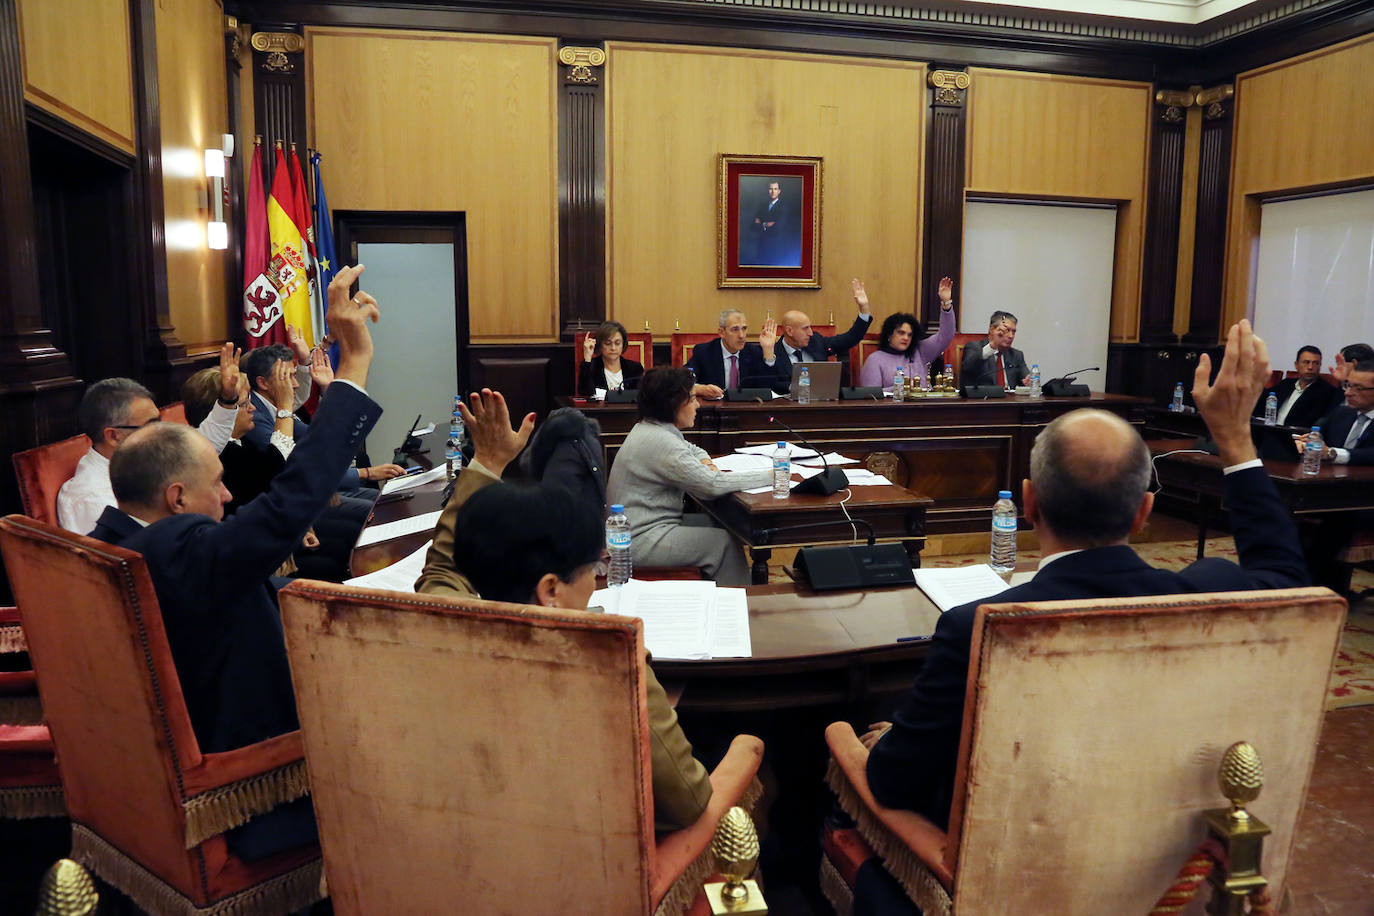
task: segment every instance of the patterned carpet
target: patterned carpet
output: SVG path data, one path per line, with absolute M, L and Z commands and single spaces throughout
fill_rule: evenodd
M 1374 704 L 1374 592 L 1371 597 L 1365 597 L 1352 604 L 1336 658 L 1327 704 L 1330 709 Z M 1160 568 L 1181 569 L 1196 558 L 1195 541 L 1188 540 L 1145 543 L 1134 545 L 1139 555 L 1147 562 Z M 923 565 L 938 567 L 954 567 L 987 561 L 987 555 L 981 554 L 923 557 Z M 1236 559 L 1234 541 L 1227 536 L 1207 539 L 1206 556 Z M 1374 572 L 1355 570 L 1351 587 L 1357 594 L 1362 589 L 1374 589 Z M 1041 554 L 1035 550 L 1021 550 L 1019 560 L 1038 560 Z

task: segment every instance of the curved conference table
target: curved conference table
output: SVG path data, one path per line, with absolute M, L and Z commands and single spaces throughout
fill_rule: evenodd
M 751 586 L 747 588 L 753 657 L 700 660 L 654 659 L 654 669 L 671 694 L 677 695 L 677 709 L 741 712 L 840 704 L 858 711 L 871 700 L 898 694 L 909 687 L 925 653 L 940 611 L 915 585 L 862 591 L 816 593 L 797 583 Z M 426 531 L 356 548 L 350 559 L 354 577 L 380 569 L 412 553 L 431 537 Z M 368 527 L 439 510 L 444 482 L 438 481 L 409 490 L 404 498 L 382 501 L 374 509 Z

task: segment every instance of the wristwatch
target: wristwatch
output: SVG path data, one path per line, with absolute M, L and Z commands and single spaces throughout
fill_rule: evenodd
M 293 415 L 291 411 L 283 408 L 278 408 L 276 412 L 276 419 L 284 419 L 289 418 Z

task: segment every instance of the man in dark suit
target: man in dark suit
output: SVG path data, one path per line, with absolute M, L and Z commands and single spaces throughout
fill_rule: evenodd
M 1017 329 L 1016 315 L 998 309 L 990 316 L 988 336 L 982 340 L 967 344 L 964 349 L 961 370 L 961 384 L 965 386 L 999 386 L 1007 389 L 1027 384 L 1030 371 L 1021 351 L 1012 347 Z
M 786 381 L 780 381 L 775 352 L 777 337 L 776 322 L 770 318 L 765 321 L 757 343 L 747 343 L 747 321 L 743 313 L 732 309 L 721 311 L 718 320 L 718 338 L 696 346 L 685 367 L 694 372 L 697 384 L 717 387 L 723 390 L 745 387 L 766 387 L 786 391 Z
M 850 283 L 860 311 L 848 332 L 829 337 L 812 331 L 809 317 L 801 311 L 793 310 L 784 313 L 781 324 L 782 338 L 777 359 L 777 371 L 780 379 L 790 382 L 792 365 L 797 362 L 823 362 L 834 356 L 842 360 L 849 350 L 863 339 L 871 327 L 872 317 L 868 298 L 862 282 L 856 278 Z
M 189 427 L 171 423 L 150 425 L 122 443 L 111 461 L 111 480 L 119 508 L 107 508 L 92 535 L 142 554 L 148 564 L 191 722 L 202 752 L 226 751 L 293 730 L 298 724 L 279 614 L 268 578 L 289 555 L 333 494 L 340 475 L 382 410 L 364 391 L 373 348 L 366 321 L 378 319 L 377 303 L 366 292 L 349 299 L 349 287 L 362 266 L 341 269 L 329 288 L 329 325 L 341 348 L 336 380 L 322 401 L 309 435 L 305 435 L 268 491 L 221 522 L 229 498 L 218 457 L 208 440 Z M 252 859 L 310 839 L 285 829 L 237 846 L 239 854 Z M 307 804 L 294 811 L 303 830 L 314 832 Z
M 1322 353 L 1318 347 L 1307 345 L 1298 350 L 1294 365 L 1297 377 L 1281 379 L 1272 390 L 1276 397 L 1278 405 L 1277 421 L 1279 425 L 1306 427 L 1314 425 L 1334 407 L 1341 402 L 1341 391 L 1321 378 Z M 1253 410 L 1253 415 L 1262 418 L 1265 414 L 1267 393 L 1262 393 Z
M 1323 460 L 1340 465 L 1374 466 L 1374 358 L 1348 364 L 1342 387 L 1345 393 L 1345 404 L 1336 407 L 1317 421 L 1324 441 Z M 1307 531 L 1305 554 L 1314 581 L 1343 594 L 1350 589 L 1350 567 L 1337 562 L 1336 558 L 1347 545 L 1355 531 L 1374 529 L 1374 511 L 1366 510 L 1325 515 Z
M 756 264 L 771 266 L 799 266 L 799 252 L 794 253 L 799 241 L 792 219 L 792 208 L 781 196 L 780 184 L 777 180 L 769 181 L 766 198 L 760 200 L 749 228 L 755 240 Z
M 1036 439 L 1031 458 L 1031 477 L 1021 486 L 1025 515 L 1035 525 L 1045 557 L 1031 581 L 998 594 L 989 601 L 1032 601 L 1137 596 L 1300 586 L 1308 583 L 1294 524 L 1256 454 L 1249 432 L 1249 410 L 1270 374 L 1266 349 L 1244 321 L 1231 328 L 1224 359 L 1215 384 L 1208 385 L 1210 362 L 1204 354 L 1196 371 L 1193 395 L 1226 463 L 1226 502 L 1231 512 L 1240 565 L 1218 558 L 1203 558 L 1179 573 L 1149 567 L 1128 545 L 1128 537 L 1145 525 L 1152 507 L 1150 454 L 1137 432 L 1120 418 L 1100 410 L 1078 410 L 1055 419 Z M 978 601 L 944 612 L 937 624 L 928 658 L 891 723 L 877 723 L 862 740 L 871 750 L 866 772 L 874 795 L 884 805 L 915 810 L 944 827 L 948 823 L 962 723 L 972 628 Z

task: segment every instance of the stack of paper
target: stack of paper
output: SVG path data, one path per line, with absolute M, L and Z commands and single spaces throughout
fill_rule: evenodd
M 380 495 L 387 495 L 421 486 L 428 483 L 444 479 L 446 470 L 446 466 L 442 464 L 428 470 L 391 479 L 384 482 L 380 490 Z
M 755 454 L 746 454 L 735 453 L 712 458 L 712 461 L 721 472 L 730 472 L 743 470 L 770 469 L 772 465 L 771 456 Z
M 776 442 L 775 443 L 741 447 L 734 450 L 740 454 L 760 455 L 770 458 L 777 447 Z M 819 453 L 813 449 L 807 448 L 795 444 L 787 443 L 790 460 L 795 461 L 800 459 L 817 457 Z
M 971 566 L 952 568 L 921 568 L 914 571 L 917 584 L 926 594 L 943 611 L 974 601 L 979 601 L 997 594 L 1008 588 L 1008 584 L 985 563 Z
M 674 659 L 701 659 L 752 656 L 746 596 L 744 588 L 719 588 L 711 581 L 642 581 L 632 579 L 623 586 L 595 591 L 591 598 L 591 606 L 601 606 L 606 612 L 639 618 L 643 621 L 646 647 L 655 658 Z
M 414 584 L 422 571 L 426 554 L 432 543 L 432 540 L 398 562 L 372 573 L 346 580 L 344 584 L 349 585 L 414 593 Z
M 850 458 L 834 452 L 824 454 L 824 463 L 832 467 L 846 465 L 859 464 L 858 459 Z M 800 464 L 818 467 L 822 467 L 823 463 L 820 457 L 808 458 L 799 462 Z
M 443 510 L 436 511 L 365 528 L 359 538 L 356 547 L 361 547 L 415 533 L 432 531 L 438 522 Z
M 873 486 L 890 485 L 891 481 L 881 475 L 862 468 L 846 468 L 844 472 L 851 486 Z

